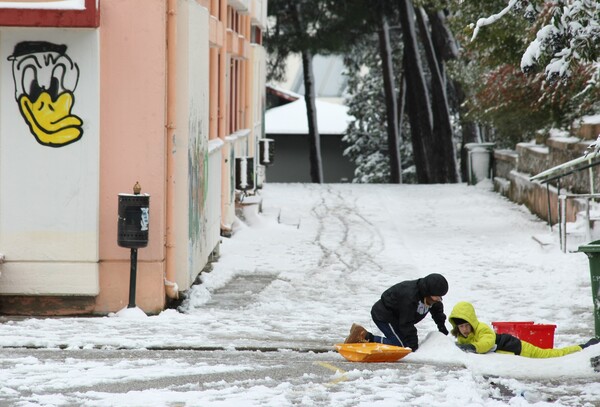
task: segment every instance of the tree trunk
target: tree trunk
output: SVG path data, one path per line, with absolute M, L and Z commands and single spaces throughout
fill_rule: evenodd
M 399 147 L 397 106 L 394 79 L 391 48 L 389 34 L 389 25 L 382 6 L 378 8 L 379 20 L 381 24 L 378 31 L 379 41 L 380 55 L 382 62 L 387 124 L 388 151 L 390 162 L 390 173 L 391 183 L 402 183 L 402 176 L 401 161 Z
M 400 87 L 397 98 L 398 102 L 397 111 L 398 111 L 397 115 L 398 119 L 398 133 L 399 143 L 403 140 L 403 127 L 405 111 L 406 103 L 406 83 L 404 73 L 402 73 L 400 80 Z
M 464 101 L 467 98 L 459 81 L 452 81 L 457 107 L 460 117 L 462 132 L 462 137 L 460 151 L 460 173 L 463 181 L 468 180 L 468 152 L 464 145 L 470 143 L 481 143 L 482 141 L 481 133 L 478 124 L 470 120 L 464 120 L 465 114 L 462 107 Z
M 420 59 L 414 22 L 415 16 L 411 0 L 398 0 L 404 47 L 404 56 L 403 60 L 408 112 L 411 129 L 413 152 L 417 178 L 417 183 L 431 183 L 436 181 L 431 167 L 432 149 L 435 142 L 433 135 L 433 119 L 428 91 L 423 70 Z
M 446 18 L 443 10 L 438 10 L 427 13 L 431 26 L 431 30 L 432 40 L 436 53 L 439 57 L 438 59 L 440 63 L 457 58 L 459 54 L 459 48 L 456 40 L 446 23 Z
M 308 126 L 309 152 L 310 160 L 310 169 L 311 181 L 314 183 L 323 183 L 323 174 L 321 153 L 320 138 L 317 122 L 317 114 L 315 101 L 314 78 L 312 63 L 312 55 L 310 51 L 306 50 L 301 53 L 303 66 L 305 94 L 304 97 L 306 107 Z
M 453 139 L 453 134 L 446 92 L 446 87 L 445 76 L 443 72 L 443 61 L 437 57 L 425 19 L 426 19 L 425 11 L 421 8 L 416 11 L 416 17 L 430 70 L 431 76 L 431 94 L 433 118 L 434 124 L 433 129 L 433 133 L 436 139 L 433 150 L 433 159 L 436 164 L 433 167 L 435 172 L 434 181 L 438 183 L 456 183 L 459 179 L 457 170 L 456 155 Z
M 308 128 L 308 132 L 310 171 L 311 181 L 314 183 L 323 183 L 323 174 L 320 140 L 320 135 L 318 130 L 316 106 L 315 101 L 314 77 L 312 63 L 313 57 L 312 53 L 308 48 L 304 48 L 301 53 L 305 93 L 304 97 L 306 108 Z M 298 35 L 305 33 L 305 29 L 302 18 L 301 2 L 297 1 L 289 4 L 294 24 Z

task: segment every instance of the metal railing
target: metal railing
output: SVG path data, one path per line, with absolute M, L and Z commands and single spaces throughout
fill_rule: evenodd
M 558 219 L 560 246 L 562 251 L 566 253 L 566 213 L 567 199 L 585 198 L 586 202 L 586 233 L 591 239 L 591 233 L 589 213 L 589 200 L 600 198 L 600 194 L 596 194 L 594 188 L 594 167 L 600 165 L 600 152 L 594 151 L 587 154 L 544 171 L 530 178 L 530 181 L 536 181 L 546 185 L 547 193 L 547 207 L 548 225 L 552 231 L 552 216 L 550 197 L 550 184 L 552 181 L 556 182 L 558 206 L 557 215 Z M 589 176 L 589 194 L 579 194 L 567 193 L 561 194 L 561 179 L 566 176 L 578 173 L 587 169 Z
M 592 241 L 591 230 L 590 207 L 590 199 L 600 199 L 600 193 L 593 193 L 591 194 L 559 194 L 558 199 L 559 233 L 560 247 L 563 252 L 566 252 L 567 231 L 566 210 L 568 199 L 585 199 L 585 219 L 586 237 L 587 241 Z

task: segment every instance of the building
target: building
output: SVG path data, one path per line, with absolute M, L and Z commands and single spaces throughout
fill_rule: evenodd
M 261 133 L 265 99 L 265 53 L 261 43 L 266 20 L 267 0 L 66 0 L 49 2 L 41 0 L 0 1 L 0 96 L 0 251 L 4 260 L 0 267 L 0 312 L 7 314 L 108 314 L 128 305 L 132 251 L 117 244 L 119 194 L 133 194 L 132 187 L 139 182 L 143 194 L 149 194 L 148 243 L 137 253 L 136 305 L 148 313 L 158 313 L 190 286 L 213 255 L 218 254 L 221 233 L 230 231 L 235 214 L 235 157 L 254 155 Z
M 304 75 L 300 57 L 292 54 L 286 61 L 286 80 L 280 83 L 267 85 L 267 112 L 265 118 L 265 132 L 267 137 L 274 140 L 276 152 L 276 161 L 266 171 L 267 182 L 311 182 L 308 131 L 308 126 L 304 96 Z M 352 118 L 343 102 L 343 97 L 347 84 L 347 79 L 343 74 L 344 66 L 342 57 L 334 55 L 316 55 L 313 60 L 313 67 L 316 99 L 317 123 L 321 141 L 321 151 L 324 183 L 351 182 L 354 177 L 355 166 L 343 153 L 348 146 L 342 139 Z
M 276 156 L 274 163 L 266 171 L 267 182 L 311 182 L 308 131 L 308 125 L 305 101 L 303 97 L 290 103 L 267 110 L 265 117 L 265 130 L 266 136 L 274 141 Z M 355 165 L 342 152 L 348 147 L 342 138 L 352 117 L 348 115 L 346 106 L 317 99 L 315 103 L 317 112 L 317 124 L 320 136 L 323 173 L 323 181 L 328 183 L 351 182 L 354 176 Z

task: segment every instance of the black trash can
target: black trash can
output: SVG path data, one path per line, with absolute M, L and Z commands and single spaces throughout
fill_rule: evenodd
M 150 196 L 146 194 L 119 194 L 118 209 L 118 245 L 127 248 L 139 248 L 146 247 L 148 243 L 149 221 L 149 200 Z

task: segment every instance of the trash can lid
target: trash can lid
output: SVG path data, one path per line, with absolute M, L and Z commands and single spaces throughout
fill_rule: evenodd
M 469 150 L 479 150 L 483 149 L 487 151 L 492 151 L 495 146 L 496 143 L 492 142 L 484 142 L 480 143 L 475 142 L 471 143 L 467 143 L 463 146 Z
M 578 252 L 595 253 L 600 252 L 600 240 L 596 240 L 587 244 L 579 246 L 578 251 Z

